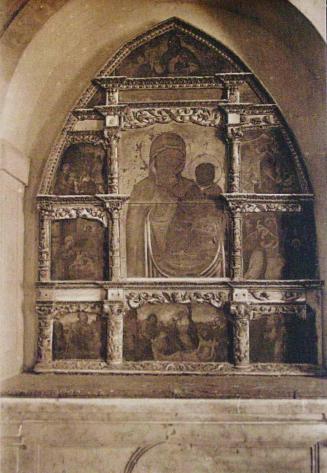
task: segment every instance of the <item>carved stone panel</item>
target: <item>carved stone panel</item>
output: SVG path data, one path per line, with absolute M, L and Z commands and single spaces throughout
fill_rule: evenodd
M 85 194 L 102 194 L 107 192 L 107 187 L 108 173 L 105 149 L 100 145 L 96 145 L 84 143 L 70 145 L 65 151 L 61 160 L 56 179 L 54 189 L 54 194 L 66 195 Z
M 106 347 L 106 319 L 102 318 L 100 314 L 84 311 L 82 307 L 81 310 L 67 314 L 63 316 L 55 316 L 53 323 L 53 360 L 82 359 L 105 359 Z
M 40 189 L 39 202 L 39 280 L 44 307 L 38 308 L 39 339 L 37 369 L 46 371 L 171 372 L 218 374 L 263 372 L 296 374 L 322 365 L 321 335 L 320 301 L 314 302 L 317 275 L 314 220 L 312 206 L 313 196 L 299 151 L 276 105 L 254 76 L 232 53 L 204 33 L 175 18 L 161 23 L 122 47 L 101 70 L 68 118 L 59 140 L 52 149 Z M 61 312 L 52 306 L 67 300 L 103 302 L 104 313 L 75 306 Z
M 276 213 L 269 212 L 263 213 L 243 214 L 243 251 L 244 279 L 264 279 L 268 280 L 281 279 L 302 279 L 315 277 L 315 254 L 314 241 L 311 236 L 314 232 L 313 221 L 309 212 L 297 213 Z
M 300 192 L 300 187 L 296 171 L 289 148 L 280 130 L 276 129 L 247 132 L 243 139 L 241 147 L 241 187 L 243 192 L 272 194 L 273 193 L 293 193 Z
M 126 231 L 127 276 L 138 277 L 225 276 L 227 272 L 226 264 L 225 235 L 227 219 L 221 194 L 225 179 L 225 145 L 206 129 L 197 143 L 191 133 L 192 127 L 178 125 L 170 128 L 158 127 L 146 132 L 134 132 L 127 136 L 123 136 L 121 154 L 126 161 L 127 156 L 131 163 L 122 166 L 122 184 L 124 192 L 131 192 L 126 219 L 121 222 Z M 130 171 L 134 166 L 139 169 L 139 177 Z M 126 152 L 126 148 L 134 150 L 135 155 Z
M 175 134 L 175 142 L 171 136 L 162 144 L 161 154 L 163 154 L 161 161 L 173 164 L 173 155 L 179 147 L 180 160 L 177 165 L 175 179 L 179 176 L 194 182 L 196 178 L 195 170 L 201 163 L 211 163 L 214 168 L 213 181 L 202 186 L 214 184 L 224 192 L 226 191 L 226 176 L 227 172 L 226 161 L 226 146 L 220 135 L 222 130 L 205 126 L 199 130 L 199 125 L 188 123 L 170 123 L 165 124 L 156 124 L 143 129 L 130 130 L 123 133 L 119 145 L 120 194 L 130 194 L 135 186 L 145 179 L 152 181 L 155 177 L 158 184 L 164 179 L 162 167 L 157 172 L 159 149 L 158 136 L 167 133 Z M 166 172 L 174 170 L 174 166 L 170 165 Z
M 124 361 L 159 361 L 182 362 L 226 362 L 230 361 L 231 339 L 231 328 L 228 320 L 221 309 L 217 309 L 207 304 L 169 304 L 146 304 L 136 309 L 131 309 L 126 313 L 124 321 Z
M 146 77 L 204 75 L 208 75 L 219 72 L 237 72 L 235 68 L 227 59 L 204 44 L 199 42 L 194 38 L 179 31 L 173 30 L 165 33 L 149 41 L 145 44 L 135 49 L 121 64 L 116 70 L 116 74 L 121 76 L 140 77 Z
M 250 361 L 253 363 L 259 362 L 266 363 L 300 363 L 317 364 L 317 358 L 316 346 L 317 338 L 315 327 L 315 316 L 310 311 L 306 318 L 301 318 L 294 314 L 290 314 L 276 313 L 261 317 L 250 321 Z
M 51 225 L 51 278 L 55 280 L 102 280 L 106 278 L 107 269 L 105 261 L 106 247 L 106 230 L 100 222 L 81 218 L 75 218 L 77 219 L 53 221 Z

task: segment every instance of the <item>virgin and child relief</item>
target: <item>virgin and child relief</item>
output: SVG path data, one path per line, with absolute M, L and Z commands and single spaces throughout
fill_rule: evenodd
M 149 153 L 147 176 L 134 184 L 129 201 L 126 223 L 127 271 L 129 277 L 221 277 L 226 275 L 225 236 L 227 220 L 221 186 L 217 183 L 222 165 L 220 159 L 209 153 L 200 153 L 195 157 L 188 154 L 185 139 L 178 133 L 169 131 L 156 134 L 152 138 Z

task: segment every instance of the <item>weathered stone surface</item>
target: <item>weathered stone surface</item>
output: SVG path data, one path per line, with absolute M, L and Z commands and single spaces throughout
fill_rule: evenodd
M 142 375 L 42 375 L 23 374 L 12 378 L 2 384 L 1 395 L 9 397 L 21 397 L 60 398 L 75 397 L 90 398 L 94 397 L 111 398 L 169 398 L 236 399 L 304 399 L 327 398 L 327 378 L 317 378 L 306 376 L 229 376 L 224 376 Z
M 286 471 L 294 473 L 319 472 L 315 465 L 324 461 L 327 432 L 326 418 L 327 400 L 203 400 L 145 399 L 25 399 L 3 398 L 2 403 L 2 413 L 3 473 L 18 471 L 22 473 L 33 472 L 78 473 L 172 473 L 261 472 L 272 473 Z

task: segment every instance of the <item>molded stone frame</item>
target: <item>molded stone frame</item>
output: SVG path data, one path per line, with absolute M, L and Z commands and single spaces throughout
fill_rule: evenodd
M 313 201 L 313 195 L 301 154 L 277 106 L 255 77 L 232 53 L 205 34 L 177 19 L 173 18 L 156 26 L 122 47 L 104 66 L 68 117 L 60 137 L 53 147 L 46 165 L 39 191 L 38 202 L 40 212 L 39 229 L 39 281 L 37 285 L 39 332 L 39 357 L 35 369 L 40 372 L 53 371 L 82 372 L 96 371 L 115 372 L 186 372 L 215 374 L 232 373 L 254 374 L 259 373 L 283 374 L 320 373 L 325 363 L 322 358 L 321 282 L 316 280 L 272 280 L 246 281 L 243 276 L 242 233 L 242 220 L 248 212 L 282 212 L 286 214 L 301 213 L 308 201 Z M 119 173 L 119 141 L 123 133 L 157 124 L 188 123 L 218 129 L 226 143 L 228 172 L 227 192 L 223 193 L 232 221 L 229 269 L 230 278 L 175 278 L 124 278 L 121 269 L 121 212 L 130 197 L 120 192 Z M 149 362 L 143 363 L 123 362 L 123 316 L 128 307 L 136 307 L 145 303 L 165 304 L 177 301 L 206 303 L 223 308 L 233 325 L 234 364 L 206 363 Z M 110 248 L 108 262 L 110 276 L 108 281 L 50 281 L 50 224 L 52 220 L 78 217 L 96 219 L 109 229 Z M 138 47 L 168 31 L 180 31 L 205 45 L 229 62 L 233 71 L 206 76 L 130 77 L 115 75 L 115 71 L 126 57 Z M 318 364 L 314 366 L 266 363 L 249 364 L 249 321 L 255 314 L 290 313 L 303 317 L 308 306 L 315 311 L 317 336 Z M 250 194 L 241 192 L 241 144 L 247 131 L 268 129 L 280 129 L 292 157 L 301 190 L 299 194 Z M 72 304 L 95 303 L 102 304 L 108 321 L 107 344 L 107 356 L 105 361 L 53 360 L 50 340 L 53 306 L 67 302 Z M 101 144 L 106 152 L 109 172 L 108 179 L 109 194 L 62 196 L 51 195 L 62 153 L 71 143 L 86 143 Z M 121 92 L 184 91 L 200 90 L 210 92 L 210 99 L 189 99 L 158 101 L 123 100 Z M 242 103 L 244 86 L 250 87 L 256 97 L 253 103 Z M 217 100 L 212 100 L 212 91 L 217 91 Z M 107 97 L 103 103 L 94 97 Z

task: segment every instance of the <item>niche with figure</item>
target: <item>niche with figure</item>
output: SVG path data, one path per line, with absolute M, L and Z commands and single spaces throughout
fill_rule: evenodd
M 106 347 L 106 319 L 102 318 L 100 314 L 92 313 L 80 310 L 61 316 L 54 317 L 53 326 L 53 331 L 52 344 L 53 356 L 55 360 L 74 359 L 104 359 Z
M 231 329 L 230 324 L 223 311 L 206 304 L 163 304 L 155 305 L 147 304 L 137 309 L 132 309 L 126 313 L 124 321 L 124 330 L 123 345 L 125 361 L 166 361 L 207 362 L 229 362 L 231 347 Z
M 314 235 L 315 233 L 310 209 L 304 212 L 287 214 L 275 212 L 244 214 L 243 221 L 243 270 L 245 279 L 264 279 L 269 280 L 314 278 L 316 274 Z
M 256 362 L 269 363 L 308 363 L 314 364 L 317 362 L 316 341 L 317 339 L 314 314 L 308 313 L 307 317 L 303 319 L 293 314 L 274 314 L 258 318 L 250 322 L 250 361 L 254 363 Z
M 203 75 L 208 75 L 220 72 L 234 72 L 238 69 L 229 60 L 190 36 L 179 31 L 174 30 L 165 33 L 149 41 L 145 44 L 135 49 L 120 65 L 116 70 L 116 74 L 121 76 L 138 77 L 147 77 Z
M 194 137 L 198 125 L 177 125 L 167 128 L 160 126 L 131 133 L 122 141 L 122 145 L 135 153 L 125 153 L 125 161 L 122 166 L 121 184 L 123 192 L 130 193 L 125 225 L 126 231 L 126 243 L 127 273 L 129 277 L 223 277 L 227 275 L 226 254 L 226 235 L 228 220 L 224 199 L 221 195 L 225 186 L 225 146 L 215 135 L 215 130 L 204 128 L 201 135 Z M 131 172 L 132 168 L 139 169 L 137 173 Z M 128 160 L 134 164 L 130 167 Z
M 54 187 L 54 194 L 65 195 L 70 195 L 87 194 L 85 195 L 102 194 L 107 191 L 108 172 L 106 158 L 106 153 L 101 145 L 95 145 L 82 143 L 70 145 L 63 154 Z
M 243 192 L 272 194 L 279 193 L 289 194 L 301 192 L 295 168 L 289 148 L 282 133 L 279 129 L 270 129 L 272 130 L 248 131 L 245 135 L 245 139 L 241 145 L 241 186 Z
M 56 280 L 102 280 L 106 278 L 107 270 L 105 263 L 105 256 L 107 252 L 106 230 L 100 222 L 81 218 L 53 221 L 51 227 L 51 279 Z

